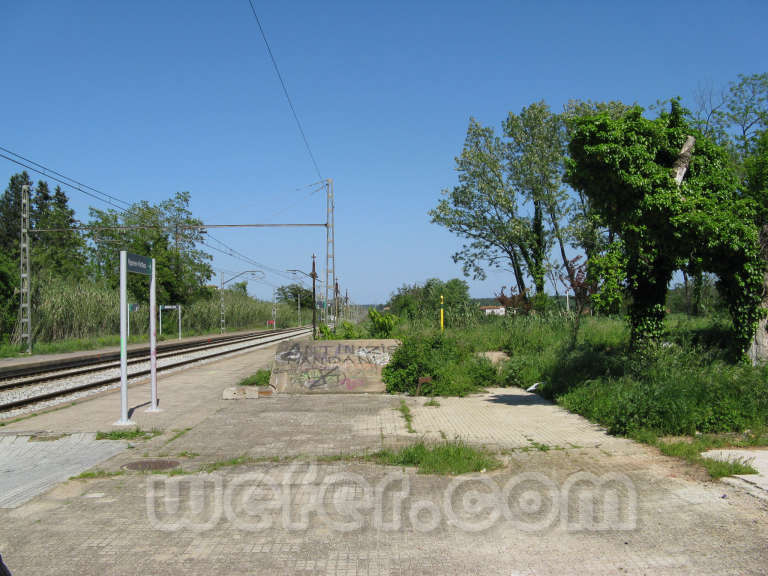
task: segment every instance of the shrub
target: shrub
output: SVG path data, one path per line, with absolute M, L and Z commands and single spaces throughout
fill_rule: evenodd
M 475 356 L 471 348 L 460 344 L 457 339 L 438 332 L 406 336 L 395 352 L 390 362 L 381 372 L 389 393 L 406 393 L 415 395 L 417 390 L 423 395 L 463 396 L 484 386 L 495 384 L 498 372 L 488 359 Z M 419 378 L 429 377 L 432 381 L 419 384 Z
M 374 308 L 369 308 L 368 312 L 371 325 L 370 333 L 372 338 L 389 338 L 392 336 L 392 332 L 398 320 L 398 317 L 391 314 L 383 315 Z

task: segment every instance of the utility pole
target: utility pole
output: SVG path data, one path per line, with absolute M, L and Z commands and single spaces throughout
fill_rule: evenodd
M 326 223 L 327 239 L 326 248 L 325 293 L 326 323 L 328 323 L 328 313 L 329 291 L 332 290 L 336 283 L 335 264 L 335 240 L 334 209 L 335 205 L 334 201 L 333 180 L 329 178 L 326 180 L 327 198 L 327 218 Z
M 339 299 L 340 293 L 337 279 L 335 280 L 334 291 L 334 332 L 338 323 L 339 305 Z
M 314 253 L 312 256 L 312 270 L 311 274 L 312 280 L 312 289 L 313 297 L 312 301 L 313 309 L 313 339 L 316 339 L 317 335 L 317 321 L 316 286 L 317 275 L 316 271 L 315 258 L 316 258 Z
M 276 320 L 277 316 L 276 301 L 276 290 L 273 289 L 273 297 L 272 318 L 272 324 L 273 329 L 277 329 Z
M 297 292 L 297 306 L 298 326 L 301 326 L 301 304 L 300 299 L 301 293 L 299 292 L 301 291 Z
M 21 224 L 20 247 L 20 296 L 19 319 L 19 342 L 26 340 L 26 352 L 31 355 L 31 302 L 29 242 L 30 212 L 30 186 L 23 184 L 21 195 Z
M 224 284 L 223 279 L 223 272 L 220 272 L 220 333 L 223 334 L 225 330 L 225 313 L 224 302 L 223 289 Z

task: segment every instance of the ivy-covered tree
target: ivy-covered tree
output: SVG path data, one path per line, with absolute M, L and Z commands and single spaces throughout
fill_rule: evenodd
M 727 152 L 686 124 L 684 109 L 674 100 L 669 111 L 653 119 L 644 117 L 642 108 L 635 106 L 619 116 L 603 113 L 574 119 L 567 163 L 567 181 L 588 196 L 594 208 L 621 239 L 624 247 L 627 288 L 631 301 L 629 308 L 632 346 L 637 349 L 657 341 L 661 337 L 665 301 L 669 281 L 682 260 L 694 255 L 700 260 L 702 269 L 714 272 L 719 278 L 718 286 L 728 304 L 733 319 L 736 345 L 743 354 L 748 348 L 758 320 L 763 266 L 758 249 L 755 202 L 740 195 Z

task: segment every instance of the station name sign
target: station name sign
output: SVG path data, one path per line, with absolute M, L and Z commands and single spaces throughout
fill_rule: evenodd
M 146 275 L 151 275 L 152 271 L 152 263 L 151 258 L 130 253 L 127 253 L 127 268 L 128 272 L 136 273 Z

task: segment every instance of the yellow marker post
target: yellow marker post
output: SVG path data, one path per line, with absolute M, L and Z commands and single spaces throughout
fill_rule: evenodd
M 440 326 L 441 332 L 444 331 L 444 310 L 443 306 L 444 302 L 444 298 L 442 294 L 441 293 L 441 298 L 440 319 Z

